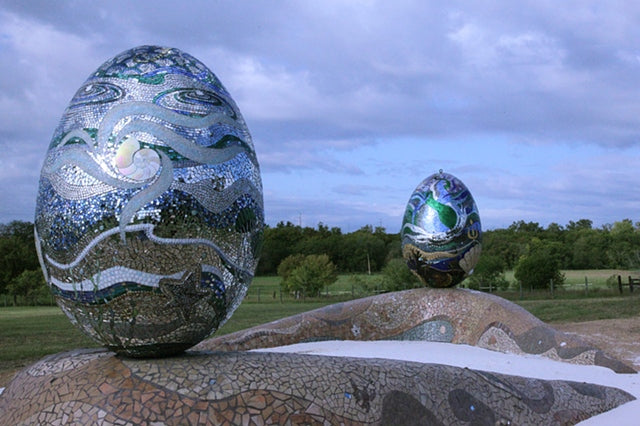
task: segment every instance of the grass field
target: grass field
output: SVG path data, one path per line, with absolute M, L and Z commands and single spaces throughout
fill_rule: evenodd
M 5 385 L 14 371 L 34 362 L 45 355 L 75 348 L 98 346 L 73 326 L 58 307 L 0 307 L 0 387 Z M 577 291 L 559 289 L 551 300 L 548 290 L 521 294 L 515 291 L 498 294 L 519 304 L 543 321 L 553 323 L 572 322 L 640 316 L 640 288 L 631 295 L 626 288 L 624 296 L 620 297 L 616 288 L 612 290 L 607 287 L 606 280 L 616 271 L 573 271 L 565 273 L 568 282 L 581 279 L 584 287 L 584 276 L 588 276 L 590 291 L 586 296 L 583 287 Z M 374 290 L 380 276 L 360 275 L 355 281 L 352 276 L 344 275 L 329 290 L 329 294 L 314 298 L 296 299 L 284 294 L 281 302 L 278 277 L 257 277 L 252 284 L 248 295 L 229 321 L 217 333 L 225 334 L 331 304 L 361 296 L 362 282 Z M 624 278 L 629 271 L 619 271 Z
M 380 284 L 383 277 L 379 274 L 368 275 L 364 274 L 346 274 L 338 276 L 338 280 L 328 288 L 322 292 L 322 297 L 309 299 L 312 300 L 321 301 L 329 295 L 335 302 L 335 298 L 340 298 L 346 300 L 373 294 L 381 288 Z M 280 292 L 280 286 L 281 278 L 276 276 L 263 276 L 254 278 L 244 301 L 267 303 L 271 302 L 292 301 L 296 300 L 291 295 L 285 294 Z
M 639 271 L 634 271 L 611 269 L 605 269 L 601 270 L 566 270 L 562 271 L 565 277 L 565 282 L 564 287 L 567 288 L 577 287 L 583 290 L 586 277 L 588 281 L 588 285 L 597 288 L 603 288 L 608 287 L 607 280 L 613 277 L 614 281 L 619 274 L 622 278 L 623 282 L 627 282 L 628 276 L 630 275 L 637 277 Z M 516 281 L 514 277 L 513 271 L 507 271 L 504 276 L 511 284 L 514 288 L 516 285 Z
M 557 299 L 615 297 L 620 296 L 616 278 L 620 274 L 623 284 L 628 283 L 628 276 L 638 277 L 640 273 L 635 271 L 606 269 L 608 270 L 568 270 L 562 271 L 565 276 L 565 283 L 560 287 L 554 289 L 553 297 Z M 328 295 L 335 298 L 351 299 L 377 293 L 381 288 L 382 275 L 378 274 L 368 275 L 360 274 L 358 275 L 340 275 L 337 282 L 330 286 L 328 290 Z M 292 296 L 280 294 L 280 277 L 270 276 L 268 277 L 256 277 L 253 282 L 246 297 L 246 301 L 263 303 L 287 301 L 293 301 Z M 513 275 L 513 271 L 507 271 L 504 276 L 510 284 L 509 290 L 497 293 L 510 300 L 522 300 L 551 298 L 550 290 L 534 290 L 524 289 L 520 290 Z M 623 292 L 628 293 L 630 289 L 626 285 Z M 585 287 L 585 277 L 588 283 Z M 640 288 L 635 291 L 640 293 Z M 312 300 L 323 300 L 316 298 Z
M 98 347 L 98 345 L 79 331 L 67 318 L 57 306 L 53 307 L 12 307 L 0 308 L 0 387 L 5 386 L 15 371 L 20 369 L 36 361 L 46 355 L 76 348 Z M 243 303 L 236 311 L 230 321 L 225 324 L 217 333 L 226 334 L 246 328 L 321 307 L 334 302 L 328 299 L 323 302 L 257 303 Z

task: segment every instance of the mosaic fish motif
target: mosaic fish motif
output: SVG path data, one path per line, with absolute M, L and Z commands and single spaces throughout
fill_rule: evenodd
M 83 331 L 112 350 L 132 356 L 158 356 L 178 352 L 192 346 L 219 328 L 230 316 L 245 295 L 257 265 L 262 238 L 264 218 L 261 176 L 250 133 L 233 99 L 213 73 L 199 60 L 177 49 L 143 45 L 120 54 L 101 65 L 76 92 L 53 135 L 41 173 L 35 220 L 36 243 L 44 275 L 62 309 Z
M 481 224 L 477 206 L 468 188 L 455 176 L 441 171 L 424 179 L 413 192 L 406 207 L 401 230 L 402 247 L 403 255 L 410 269 L 429 287 L 451 287 L 456 285 L 473 272 L 474 267 L 478 262 L 481 250 Z

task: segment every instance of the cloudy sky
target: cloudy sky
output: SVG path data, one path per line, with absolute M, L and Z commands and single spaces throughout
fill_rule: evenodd
M 313 227 L 321 222 L 350 232 L 370 223 L 397 233 L 408 197 L 421 180 L 442 168 L 460 178 L 474 195 L 485 229 L 506 227 L 518 220 L 564 224 L 586 217 L 598 226 L 627 218 L 640 221 L 640 5 L 625 1 L 403 1 L 150 1 L 68 2 L 0 0 L 0 224 L 16 219 L 33 221 L 40 167 L 55 126 L 76 90 L 100 64 L 122 51 L 146 43 L 180 48 L 204 62 L 221 80 L 237 102 L 252 133 L 263 176 L 266 220 L 271 226 L 282 220 Z

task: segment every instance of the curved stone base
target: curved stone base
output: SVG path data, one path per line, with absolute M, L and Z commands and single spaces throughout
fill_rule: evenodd
M 513 354 L 535 354 L 565 362 L 604 366 L 618 372 L 630 373 L 634 370 L 575 337 L 554 330 L 515 304 L 494 296 L 466 290 L 425 288 L 376 296 L 330 306 L 229 335 L 206 340 L 185 355 L 168 358 L 144 359 L 121 358 L 105 350 L 87 350 L 64 353 L 48 357 L 19 373 L 0 397 L 0 419 L 7 424 L 98 423 L 109 424 L 390 424 L 447 424 L 465 422 L 473 424 L 572 424 L 635 399 L 632 395 L 616 388 L 559 380 L 541 380 L 442 365 L 390 360 L 275 353 L 253 353 L 236 351 L 320 340 L 418 340 L 465 344 Z
M 573 335 L 558 331 L 550 327 L 521 307 L 500 297 L 472 290 L 420 288 L 406 291 L 389 293 L 332 305 L 227 335 L 210 338 L 195 346 L 195 350 L 244 350 L 288 345 L 295 343 L 325 340 L 419 340 L 471 345 L 505 353 L 541 355 L 556 360 L 578 364 L 603 366 L 619 373 L 637 373 L 634 369 Z
M 227 424 L 231 425 L 294 424 L 426 424 L 440 425 L 467 422 L 474 424 L 572 424 L 635 399 L 631 395 L 618 389 L 596 385 L 558 380 L 549 381 L 511 376 L 441 365 L 378 359 L 365 359 L 292 354 L 244 352 L 190 353 L 178 357 L 145 360 L 120 358 L 105 350 L 81 350 L 51 356 L 20 372 L 0 397 L 0 411 L 4 424 L 95 424 Z

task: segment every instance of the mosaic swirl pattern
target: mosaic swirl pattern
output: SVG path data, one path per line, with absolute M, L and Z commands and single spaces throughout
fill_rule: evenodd
M 573 424 L 633 400 L 633 396 L 619 389 L 597 385 L 560 380 L 547 381 L 441 365 L 377 359 L 364 359 L 293 354 L 228 352 L 198 353 L 163 359 L 121 359 L 108 352 L 78 351 L 47 358 L 19 374 L 0 397 L 1 421 L 14 425 L 43 424 L 176 425 L 189 424 L 214 425 L 366 425 L 531 424 L 542 425 Z M 83 360 L 70 371 L 66 367 L 75 357 Z
M 177 49 L 143 46 L 123 52 L 100 66 L 76 92 L 55 131 L 42 168 L 35 221 L 37 247 L 45 277 L 65 314 L 87 334 L 114 351 L 133 356 L 159 356 L 178 352 L 192 346 L 220 327 L 240 303 L 255 272 L 261 244 L 264 218 L 260 171 L 249 131 L 233 99 L 213 73 L 197 59 Z
M 573 424 L 633 400 L 634 396 L 622 390 L 588 383 L 563 380 L 542 380 L 443 365 L 368 358 L 331 357 L 289 353 L 241 352 L 237 349 L 261 348 L 322 339 L 376 340 L 381 339 L 424 340 L 475 345 L 499 351 L 543 355 L 565 362 L 606 366 L 618 372 L 630 373 L 634 370 L 574 337 L 553 330 L 518 306 L 494 296 L 466 290 L 421 288 L 404 292 L 386 294 L 330 306 L 230 335 L 209 339 L 181 356 L 152 359 L 135 359 L 118 357 L 104 349 L 81 350 L 49 356 L 18 374 L 0 397 L 0 412 L 6 424 L 96 424 L 129 425 L 175 424 L 260 425 L 268 424 L 359 425 L 535 424 L 540 425 Z
M 465 185 L 453 175 L 440 171 L 421 182 L 412 194 L 406 208 L 401 229 L 402 251 L 409 267 L 428 287 L 450 287 L 456 285 L 473 272 L 473 269 L 478 262 L 481 250 L 481 225 L 478 210 L 472 195 Z
M 205 340 L 194 348 L 200 350 L 244 350 L 282 346 L 296 343 L 326 340 L 418 340 L 470 345 L 505 353 L 541 355 L 556 360 L 575 364 L 604 366 L 618 373 L 637 373 L 634 369 L 574 336 L 553 329 L 519 306 L 499 297 L 476 291 L 461 289 L 440 289 L 422 288 L 384 294 L 325 307 L 234 333 Z

